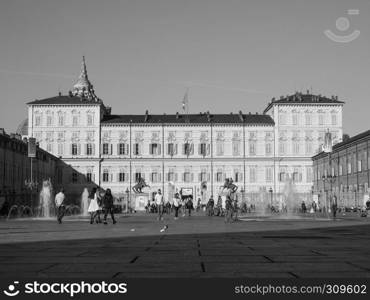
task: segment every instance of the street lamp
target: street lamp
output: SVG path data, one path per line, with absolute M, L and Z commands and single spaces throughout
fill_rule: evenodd
M 30 204 L 29 202 L 30 207 L 33 207 L 33 191 L 37 189 L 39 183 L 35 179 L 34 181 L 33 177 L 31 172 L 31 177 L 30 179 L 26 179 L 24 183 L 26 188 L 30 191 Z M 32 161 L 32 158 L 31 159 Z

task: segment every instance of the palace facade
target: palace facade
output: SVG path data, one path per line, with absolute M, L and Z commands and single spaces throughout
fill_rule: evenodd
M 81 73 L 70 94 L 28 102 L 28 135 L 36 138 L 40 147 L 60 158 L 68 165 L 72 167 L 71 171 L 65 172 L 59 183 L 81 194 L 84 187 L 94 184 L 111 189 L 115 196 L 122 197 L 131 195 L 133 187 L 139 178 L 144 178 L 153 193 L 160 187 L 169 198 L 173 192 L 183 190 L 197 198 L 201 197 L 205 201 L 211 194 L 216 196 L 225 178 L 232 177 L 240 193 L 268 191 L 275 193 L 281 193 L 287 176 L 292 178 L 296 184 L 297 192 L 310 193 L 313 185 L 312 156 L 319 152 L 326 132 L 329 128 L 335 143 L 342 142 L 342 111 L 344 103 L 334 96 L 330 98 L 308 92 L 273 98 L 262 114 L 243 113 L 215 114 L 208 112 L 193 114 L 152 114 L 148 111 L 141 115 L 115 115 L 95 94 L 93 87 L 88 78 L 84 59 Z

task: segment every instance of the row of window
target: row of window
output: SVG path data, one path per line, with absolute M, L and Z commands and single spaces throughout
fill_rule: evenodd
M 306 155 L 311 155 L 318 150 L 318 147 L 314 148 L 315 143 L 308 141 L 304 143 L 294 141 L 291 145 L 291 153 L 294 155 L 301 155 L 304 149 Z M 89 143 L 81 145 L 80 143 L 71 143 L 70 154 L 75 156 L 82 155 L 86 155 L 91 156 L 95 155 L 95 144 Z M 181 155 L 191 156 L 194 155 L 194 144 L 189 143 L 181 144 Z M 168 143 L 166 149 L 165 155 L 166 154 L 172 157 L 179 154 L 178 152 L 179 144 Z M 198 145 L 198 155 L 205 157 L 210 155 L 210 144 L 203 143 Z M 157 143 L 149 144 L 149 154 L 152 155 L 158 156 L 162 154 L 161 144 Z M 117 144 L 116 155 L 129 155 L 129 144 L 123 143 Z M 114 150 L 113 144 L 104 143 L 101 150 L 103 155 L 114 155 L 113 148 Z M 133 143 L 133 155 L 139 156 L 143 154 L 143 145 L 139 143 Z M 232 143 L 232 156 L 240 156 L 242 153 L 240 143 Z M 279 154 L 284 155 L 288 154 L 288 142 L 279 142 Z M 225 155 L 225 144 L 216 144 L 215 156 L 220 156 Z M 249 156 L 254 156 L 258 154 L 256 143 L 249 143 Z M 273 143 L 265 143 L 265 151 L 264 155 L 269 156 L 273 154 Z M 65 155 L 64 151 L 65 147 L 64 143 L 58 143 L 56 153 L 59 157 Z M 54 153 L 53 144 L 48 142 L 46 145 L 46 150 L 51 153 Z
M 317 176 L 316 180 L 322 178 L 322 176 L 328 177 L 328 175 L 333 176 L 338 176 L 349 175 L 358 172 L 367 171 L 369 167 L 370 169 L 370 161 L 369 159 L 368 164 L 364 163 L 363 160 L 358 160 L 357 163 L 357 169 L 354 168 L 354 166 L 355 162 L 347 162 L 347 164 L 341 164 L 337 167 L 332 167 L 330 171 L 330 169 L 325 169 L 323 170 L 319 168 L 317 171 Z
M 86 123 L 82 123 L 79 115 L 73 115 L 71 120 L 71 124 L 67 124 L 65 116 L 63 114 L 59 114 L 57 118 L 57 122 L 55 125 L 55 121 L 53 116 L 51 115 L 46 115 L 45 124 L 47 126 L 64 126 L 68 125 L 77 126 L 83 126 L 85 125 L 90 126 L 94 125 L 94 117 L 92 114 L 88 114 L 86 119 Z M 41 114 L 35 114 L 34 121 L 34 126 L 42 126 L 42 121 L 43 119 Z
M 196 178 L 194 172 L 186 171 L 182 173 L 171 172 L 165 173 L 164 181 L 177 182 L 184 182 L 188 183 L 196 181 L 199 182 L 209 182 L 211 178 L 211 174 L 207 172 L 198 173 Z M 102 182 L 129 182 L 130 179 L 129 174 L 123 171 L 116 173 L 111 173 L 108 169 L 104 169 L 102 175 Z M 139 181 L 141 178 L 147 180 L 152 183 L 158 183 L 162 182 L 162 172 L 155 172 L 149 173 L 149 177 L 146 178 L 144 173 L 140 172 L 134 172 L 132 180 L 135 182 Z M 279 182 L 283 182 L 290 178 L 295 182 L 303 182 L 303 175 L 300 170 L 290 173 L 283 171 L 279 172 L 278 177 Z M 249 178 L 248 182 L 253 183 L 263 179 L 258 177 L 257 168 L 249 168 Z M 267 182 L 273 182 L 273 167 L 266 167 L 264 179 Z M 224 182 L 225 178 L 227 177 L 226 173 L 222 171 L 219 171 L 214 174 L 214 181 L 220 183 Z M 243 172 L 235 172 L 232 177 L 235 183 L 243 182 Z M 307 168 L 306 178 L 306 182 L 312 182 L 312 172 L 311 168 Z M 93 174 L 89 171 L 86 175 L 87 181 L 90 182 L 94 180 Z M 73 182 L 77 182 L 77 173 L 71 177 Z
M 292 113 L 291 116 L 291 122 L 288 121 L 288 116 L 286 113 L 280 112 L 279 115 L 279 124 L 282 125 L 286 125 L 289 123 L 293 125 L 300 125 L 301 121 L 299 113 Z M 318 115 L 318 125 L 332 125 L 336 126 L 338 124 L 337 115 L 336 113 L 331 113 L 331 116 L 330 123 L 328 123 L 326 117 L 325 113 L 319 112 Z M 313 122 L 313 113 L 305 113 L 305 122 L 304 122 L 306 126 L 314 125 Z

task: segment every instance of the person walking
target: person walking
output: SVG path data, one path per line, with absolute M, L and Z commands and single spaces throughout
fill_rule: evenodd
M 90 202 L 89 206 L 88 211 L 90 214 L 90 224 L 93 224 L 94 222 L 99 223 L 97 219 L 98 213 L 98 211 L 100 208 L 98 204 L 97 188 L 95 187 L 94 187 L 91 192 L 89 196 Z
M 156 195 L 155 196 L 155 201 L 157 206 L 158 214 L 158 221 L 163 220 L 163 215 L 164 203 L 163 196 L 160 189 L 158 189 L 158 191 Z
M 178 214 L 180 206 L 180 200 L 179 195 L 180 194 L 176 193 L 173 199 L 173 206 L 175 211 L 175 215 L 174 219 L 177 220 L 178 218 Z
M 59 193 L 55 196 L 55 203 L 57 210 L 57 220 L 60 225 L 62 223 L 62 219 L 65 213 L 65 203 L 64 205 L 65 197 L 64 190 L 65 189 L 61 188 Z
M 113 197 L 111 193 L 111 190 L 108 188 L 106 191 L 102 201 L 104 213 L 104 223 L 106 226 L 107 222 L 107 216 L 109 212 L 110 214 L 114 225 L 115 223 L 116 225 L 116 221 L 114 216 L 114 212 Z

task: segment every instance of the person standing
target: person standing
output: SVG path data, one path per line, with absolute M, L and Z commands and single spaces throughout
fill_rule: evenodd
M 182 217 L 185 217 L 186 215 L 186 198 L 182 197 L 181 202 Z
M 63 223 L 62 222 L 62 219 L 65 213 L 65 203 L 64 205 L 65 197 L 64 190 L 65 189 L 61 188 L 59 193 L 55 196 L 55 202 L 57 210 L 57 219 L 59 224 Z
M 207 216 L 213 216 L 214 212 L 214 200 L 212 194 L 207 204 L 207 209 L 206 207 L 207 212 Z
M 158 191 L 156 195 L 155 196 L 155 201 L 157 206 L 158 212 L 158 221 L 163 220 L 163 215 L 164 203 L 163 196 L 160 189 L 158 189 Z
M 113 197 L 110 189 L 107 189 L 103 198 L 103 202 L 104 218 L 104 223 L 106 226 L 107 222 L 107 216 L 109 212 L 110 214 L 114 225 L 115 223 L 116 225 L 116 221 L 114 216 L 114 212 Z
M 185 206 L 186 204 L 186 208 L 188 212 L 188 216 L 190 217 L 191 216 L 191 212 L 194 208 L 193 206 L 193 202 L 191 197 L 188 197 L 188 201 L 187 199 Z
M 98 211 L 100 209 L 98 204 L 97 189 L 98 188 L 94 187 L 91 192 L 89 196 L 90 202 L 89 206 L 88 211 L 90 214 L 90 224 L 93 224 L 96 220 L 96 223 L 99 223 L 97 219 Z
M 219 194 L 217 202 L 217 216 L 222 216 L 223 212 L 222 204 L 223 200 L 222 202 L 222 198 Z
M 201 209 L 201 200 L 199 197 L 197 201 L 196 211 L 199 212 Z
M 301 206 L 301 210 L 303 214 L 305 214 L 307 210 L 306 205 L 304 201 L 302 201 Z
M 225 203 L 225 222 L 230 222 L 232 217 L 232 203 L 231 199 L 229 195 L 227 195 Z
M 99 208 L 96 213 L 96 218 L 98 223 L 102 223 L 101 217 L 101 213 L 103 213 L 103 198 L 105 194 L 103 189 L 99 187 L 98 187 L 96 192 L 97 198 L 97 203 Z
M 334 221 L 336 218 L 337 208 L 338 210 L 337 203 L 337 199 L 335 195 L 333 197 L 332 209 L 333 217 Z
M 174 219 L 177 220 L 178 218 L 178 214 L 180 206 L 180 200 L 179 195 L 180 194 L 176 193 L 173 199 L 173 206 L 175 211 L 175 215 Z

